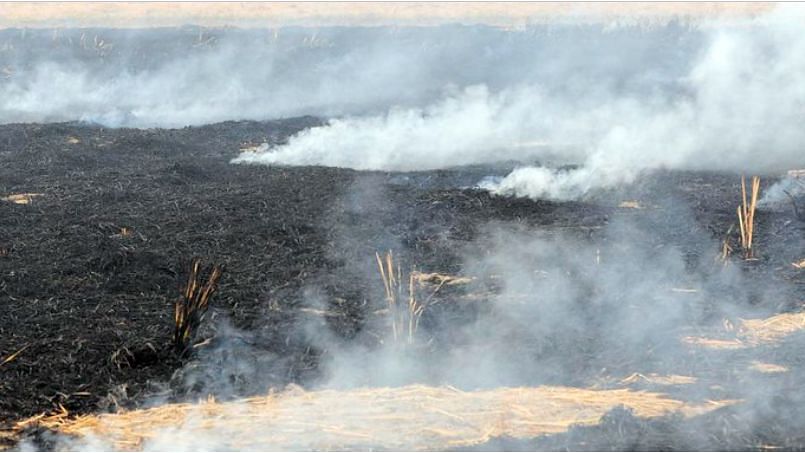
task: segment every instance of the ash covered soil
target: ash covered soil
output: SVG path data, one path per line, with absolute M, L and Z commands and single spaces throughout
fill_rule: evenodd
M 152 398 L 175 399 L 207 392 L 232 396 L 321 380 L 321 361 L 327 349 L 310 343 L 298 326 L 313 319 L 336 334 L 335 342 L 370 341 L 371 320 L 383 303 L 380 279 L 374 274 L 374 252 L 390 249 L 423 271 L 462 275 L 461 251 L 487 233 L 487 225 L 502 223 L 522 230 L 556 232 L 594 243 L 607 223 L 626 217 L 655 234 L 634 238 L 656 247 L 679 247 L 692 273 L 714 263 L 718 250 L 694 237 L 720 241 L 734 222 L 740 191 L 739 174 L 656 172 L 623 189 L 582 202 L 555 202 L 496 196 L 471 187 L 486 176 L 507 174 L 510 164 L 415 173 L 360 172 L 335 168 L 232 165 L 241 148 L 265 142 L 280 143 L 296 132 L 321 122 L 307 117 L 267 122 L 232 122 L 180 129 L 109 129 L 82 124 L 0 125 L 0 195 L 34 193 L 28 204 L 0 203 L 0 358 L 15 357 L 0 366 L 0 419 L 7 427 L 19 419 L 64 408 L 75 415 L 137 406 Z M 800 338 L 766 351 L 771 356 L 788 356 L 789 372 L 773 379 L 791 394 L 769 396 L 764 431 L 726 409 L 697 422 L 671 418 L 648 422 L 616 410 L 598 426 L 532 442 L 500 440 L 490 448 L 604 449 L 705 448 L 761 449 L 765 443 L 795 449 L 805 446 L 789 411 L 799 411 L 803 371 L 798 361 Z M 805 258 L 805 223 L 789 205 L 757 211 L 757 261 L 732 260 L 748 278 L 747 312 L 771 314 L 797 310 L 805 292 L 805 273 L 790 264 Z M 224 275 L 199 338 L 211 339 L 193 358 L 179 358 L 172 349 L 173 307 L 192 257 L 224 265 Z M 560 384 L 588 383 L 606 365 L 610 374 L 691 369 L 707 361 L 705 352 L 684 363 L 664 364 L 661 357 L 645 359 L 641 368 L 590 347 L 588 355 L 578 354 L 577 381 Z M 435 319 L 468 318 L 483 308 L 481 302 L 442 304 L 423 317 L 423 327 L 432 333 L 437 348 L 443 336 Z M 227 374 L 224 385 L 208 388 L 233 353 L 250 355 L 251 372 L 260 374 L 259 386 L 248 375 Z M 638 200 L 644 209 L 618 207 L 627 200 Z M 731 379 L 731 369 L 713 371 L 717 379 Z M 517 381 L 510 385 L 540 384 L 551 378 L 543 375 L 540 382 Z M 762 175 L 764 187 L 774 182 L 777 175 Z M 523 360 L 534 360 L 523 345 Z M 535 351 L 560 346 L 534 345 Z M 696 221 L 680 223 L 677 219 L 689 216 Z M 213 347 L 226 340 L 227 349 Z M 687 435 L 695 426 L 699 437 Z

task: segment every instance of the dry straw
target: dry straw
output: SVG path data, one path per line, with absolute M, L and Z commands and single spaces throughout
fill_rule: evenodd
M 416 271 L 410 272 L 407 279 L 403 279 L 400 263 L 394 260 L 393 251 L 389 251 L 383 256 L 376 252 L 376 258 L 385 291 L 387 304 L 391 320 L 392 336 L 395 342 L 406 341 L 409 345 L 414 343 L 420 320 L 432 295 L 427 301 L 421 302 L 417 297 L 418 280 Z M 441 285 L 432 293 L 434 294 L 440 289 Z M 407 285 L 403 282 L 407 281 Z
M 747 202 L 747 194 L 746 179 L 743 175 L 741 179 L 742 199 L 742 204 L 737 209 L 741 239 L 741 247 L 744 253 L 744 259 L 754 259 L 753 247 L 754 223 L 755 212 L 760 186 L 760 179 L 756 176 L 752 177 L 751 197 L 749 202 Z
M 615 407 L 623 405 L 633 409 L 637 417 L 654 417 L 676 412 L 691 417 L 732 403 L 727 401 L 690 404 L 656 393 L 624 389 L 600 390 L 566 387 L 525 387 L 464 391 L 449 387 L 411 385 L 402 387 L 306 391 L 295 386 L 283 392 L 229 402 L 208 401 L 197 404 L 169 404 L 147 409 L 74 418 L 63 413 L 50 417 L 39 417 L 16 424 L 18 430 L 34 426 L 50 429 L 80 441 L 74 447 L 81 448 L 81 440 L 103 442 L 95 448 L 122 450 L 160 449 L 285 450 L 440 450 L 462 448 L 483 443 L 496 437 L 527 438 L 566 431 L 570 426 L 596 424 L 602 416 Z
M 788 337 L 805 330 L 805 311 L 796 313 L 783 313 L 767 318 L 750 319 L 740 320 L 734 336 L 730 338 L 711 338 L 696 336 L 683 337 L 682 341 L 688 344 L 695 345 L 710 349 L 742 349 L 759 346 L 777 345 Z
M 195 258 L 192 262 L 187 284 L 175 304 L 175 320 L 174 343 L 178 352 L 182 354 L 186 353 L 198 327 L 206 314 L 212 296 L 216 291 L 218 282 L 222 274 L 222 269 L 217 265 L 213 265 L 206 282 L 202 282 L 201 271 L 201 259 Z

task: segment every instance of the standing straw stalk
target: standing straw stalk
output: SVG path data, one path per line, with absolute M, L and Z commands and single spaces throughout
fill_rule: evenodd
M 745 176 L 742 176 L 741 182 L 742 198 L 742 204 L 737 208 L 737 212 L 739 223 L 741 246 L 745 259 L 754 259 L 753 243 L 754 231 L 754 222 L 756 206 L 760 185 L 760 178 L 756 176 L 752 176 L 751 196 L 747 202 L 747 189 Z

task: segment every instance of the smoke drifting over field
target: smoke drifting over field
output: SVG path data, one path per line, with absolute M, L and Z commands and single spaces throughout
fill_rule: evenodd
M 498 193 L 561 199 L 578 198 L 596 189 L 630 181 L 643 171 L 658 168 L 755 171 L 776 171 L 802 164 L 803 117 L 805 58 L 801 8 L 785 7 L 754 20 L 726 23 L 639 25 L 541 25 L 513 31 L 484 27 L 283 29 L 248 31 L 221 31 L 187 28 L 176 31 L 146 32 L 102 30 L 0 31 L 0 59 L 5 76 L 0 82 L 0 122 L 81 120 L 113 127 L 174 127 L 230 120 L 312 115 L 334 118 L 326 125 L 301 132 L 284 144 L 266 144 L 260 152 L 243 155 L 234 162 L 297 165 L 312 164 L 378 170 L 421 170 L 508 160 L 524 166 L 503 179 L 483 186 Z M 558 173 L 550 168 L 567 163 L 581 165 L 579 170 Z M 152 33 L 145 40 L 137 33 Z
M 652 62 L 664 61 L 667 55 L 657 47 L 643 54 L 612 57 L 617 60 L 635 58 L 649 63 L 627 76 L 607 72 L 606 62 L 580 58 L 576 67 L 565 67 L 559 62 L 541 59 L 539 65 L 553 68 L 571 89 L 564 90 L 535 78 L 524 77 L 517 85 L 495 89 L 483 84 L 453 90 L 429 106 L 411 109 L 394 108 L 379 116 L 348 117 L 331 121 L 329 125 L 304 131 L 285 144 L 265 149 L 263 153 L 243 155 L 237 162 L 332 165 L 364 169 L 415 170 L 516 159 L 525 165 L 536 160 L 549 167 L 558 163 L 581 164 L 578 170 L 559 172 L 540 166 L 519 168 L 500 181 L 484 186 L 498 193 L 560 199 L 577 198 L 593 190 L 632 180 L 642 171 L 660 168 L 774 172 L 802 164 L 805 135 L 801 105 L 805 102 L 805 57 L 801 10 L 783 9 L 753 22 L 738 26 L 718 25 L 704 31 L 677 31 L 671 38 L 680 41 L 702 33 L 701 45 L 685 53 L 669 72 L 652 73 Z M 633 32 L 633 39 L 652 38 L 650 32 Z M 625 51 L 614 47 L 605 50 L 611 56 Z
M 488 27 L 449 26 L 414 28 L 282 28 L 270 30 L 210 30 L 195 28 L 133 31 L 111 30 L 0 30 L 0 95 L 0 122 L 85 120 L 113 127 L 174 127 L 237 119 L 264 119 L 303 114 L 324 116 L 377 114 L 393 107 L 425 108 L 453 85 L 459 92 L 469 86 L 483 84 L 493 93 L 527 82 L 537 81 L 548 89 L 573 91 L 594 81 L 609 86 L 626 83 L 633 87 L 649 86 L 641 79 L 675 74 L 686 53 L 695 47 L 697 33 L 690 34 L 680 24 L 647 31 L 637 40 L 631 28 L 604 31 L 604 26 L 541 26 L 517 32 Z M 661 47 L 664 59 L 646 59 Z M 610 52 L 617 48 L 622 57 Z
M 421 329 L 417 338 L 419 348 L 405 348 L 393 340 L 388 319 L 382 318 L 376 330 L 384 334 L 384 347 L 372 348 L 339 345 L 330 334 L 315 333 L 313 342 L 329 352 L 326 387 L 385 386 L 415 383 L 448 384 L 464 388 L 570 383 L 591 370 L 603 368 L 621 359 L 656 367 L 659 362 L 677 363 L 690 349 L 674 339 L 685 325 L 702 322 L 709 316 L 731 317 L 744 302 L 740 295 L 744 285 L 740 272 L 733 268 L 713 268 L 713 272 L 693 273 L 687 271 L 683 251 L 675 247 L 657 248 L 650 246 L 649 232 L 628 221 L 614 221 L 601 242 L 587 243 L 572 235 L 528 233 L 509 225 L 490 225 L 480 239 L 466 248 L 462 267 L 467 274 L 482 278 L 469 286 L 485 303 L 481 313 L 470 319 L 426 314 L 425 319 L 431 323 Z M 431 335 L 441 338 L 435 351 L 423 346 Z M 481 280 L 492 275 L 497 291 L 491 292 Z M 706 237 L 690 237 L 693 242 L 708 244 Z M 678 288 L 693 288 L 693 293 L 680 292 Z M 423 301 L 430 294 L 425 290 L 419 297 Z
M 620 385 L 624 370 L 665 374 L 701 372 L 702 385 L 692 390 L 674 388 L 679 397 L 724 396 L 751 400 L 771 385 L 746 371 L 745 357 L 707 355 L 680 340 L 682 336 L 742 317 L 760 317 L 793 300 L 773 300 L 779 294 L 796 294 L 794 278 L 773 280 L 764 268 L 750 278 L 740 265 L 714 261 L 735 212 L 732 204 L 705 227 L 692 210 L 717 183 L 700 183 L 698 193 L 679 196 L 679 184 L 666 182 L 644 207 L 636 201 L 622 209 L 583 202 L 552 203 L 548 200 L 582 200 L 602 189 L 615 189 L 657 169 L 776 173 L 805 164 L 805 24 L 801 8 L 781 8 L 766 16 L 741 23 L 535 26 L 512 31 L 486 27 L 276 29 L 247 31 L 188 28 L 151 31 L 89 30 L 0 30 L 0 123 L 80 121 L 111 128 L 183 127 L 228 120 L 260 120 L 300 115 L 320 116 L 326 123 L 269 142 L 232 160 L 236 164 L 345 167 L 360 170 L 415 171 L 504 162 L 512 172 L 476 180 L 478 186 L 496 194 L 529 197 L 540 201 L 503 199 L 478 191 L 417 188 L 405 176 L 344 172 L 296 173 L 285 170 L 236 174 L 242 179 L 266 177 L 300 184 L 278 195 L 260 185 L 237 191 L 237 181 L 210 187 L 210 194 L 227 193 L 226 204 L 209 201 L 210 210 L 237 205 L 240 196 L 255 195 L 256 230 L 229 228 L 224 217 L 208 220 L 220 227 L 209 235 L 253 236 L 255 261 L 270 261 L 270 249 L 301 258 L 285 269 L 266 271 L 269 283 L 236 275 L 239 284 L 275 286 L 251 298 L 250 332 L 220 322 L 211 340 L 172 378 L 181 398 L 208 393 L 224 398 L 263 394 L 275 385 L 296 382 L 331 389 L 412 384 L 453 385 L 463 389 L 543 385 Z M 403 257 L 403 273 L 416 264 L 431 272 L 456 272 L 475 279 L 427 308 L 413 345 L 402 345 L 392 337 L 383 289 L 372 252 L 392 248 Z M 222 167 L 195 166 L 195 154 L 149 168 L 170 184 L 195 184 L 217 171 L 254 170 L 227 165 L 237 146 L 197 158 Z M 170 445 L 227 449 L 229 437 L 201 437 L 193 422 L 152 439 L 145 447 L 163 449 Z M 160 137 L 104 140 L 103 146 L 173 148 Z M 762 203 L 779 202 L 802 185 L 792 178 L 769 190 Z M 326 180 L 335 201 L 295 193 Z M 62 448 L 106 448 L 105 439 L 59 441 Z M 268 194 L 289 203 L 286 212 L 267 211 Z M 769 268 L 789 270 L 791 253 L 775 257 Z M 774 227 L 791 237 L 792 222 L 776 217 Z M 90 133 L 72 139 L 98 152 Z M 178 149 L 190 148 L 188 135 L 174 135 Z M 722 377 L 735 387 L 712 390 Z M 415 255 L 433 260 L 423 263 L 408 260 Z
M 747 316 L 745 296 L 751 294 L 739 268 L 714 264 L 709 255 L 690 265 L 681 246 L 655 247 L 656 231 L 650 224 L 634 223 L 626 216 L 615 218 L 596 241 L 584 241 L 572 233 L 529 231 L 507 224 L 491 224 L 461 252 L 465 275 L 495 276 L 493 293 L 478 279 L 470 288 L 483 296 L 483 309 L 471 316 L 434 315 L 432 306 L 412 346 L 394 342 L 386 315 L 375 319 L 358 337 L 347 340 L 318 321 L 300 325 L 297 334 L 306 337 L 312 347 L 325 351 L 321 379 L 308 388 L 336 389 L 380 388 L 410 385 L 453 386 L 463 390 L 545 385 L 566 385 L 588 388 L 599 373 L 603 387 L 628 376 L 608 369 L 664 374 L 689 373 L 701 368 L 704 383 L 712 369 L 741 374 L 741 387 L 731 389 L 731 399 L 773 395 L 776 384 L 757 379 L 730 355 L 705 355 L 678 340 L 686 327 L 707 324 L 709 319 L 735 319 L 736 314 Z M 149 435 L 140 446 L 143 450 L 186 449 L 233 449 L 236 444 L 250 449 L 284 449 L 291 445 L 317 445 L 315 430 L 296 441 L 286 433 L 295 410 L 282 406 L 282 396 L 277 403 L 260 403 L 270 420 L 251 425 L 230 426 L 226 419 L 253 410 L 233 404 L 221 409 L 203 405 L 186 409 L 187 417 Z M 208 371 L 185 370 L 188 385 L 203 384 L 205 392 L 230 397 L 233 382 L 247 386 L 241 393 L 265 395 L 267 372 L 277 359 L 273 354 L 261 354 L 236 343 L 251 335 L 225 328 L 219 332 L 225 339 L 195 366 Z M 92 435 L 79 438 L 57 437 L 57 448 L 83 451 L 114 448 L 115 439 Z M 702 249 L 718 245 L 704 232 L 689 228 L 695 222 L 681 211 L 676 213 L 678 224 L 690 229 L 687 241 Z M 351 400 L 347 392 L 337 403 L 349 407 L 349 414 L 376 414 L 378 409 L 365 399 Z M 416 426 L 415 417 L 395 418 L 373 420 L 370 428 L 383 432 L 403 423 L 406 430 Z M 740 406 L 738 414 L 755 419 L 752 429 L 761 427 L 764 420 L 754 403 Z M 674 398 L 696 400 L 702 387 L 674 387 Z M 254 429 L 256 439 L 278 439 L 279 445 L 238 438 Z M 307 293 L 309 307 L 327 311 L 325 302 Z M 368 301 L 371 309 L 383 309 L 382 295 Z M 490 398 L 484 404 L 505 407 L 512 402 Z M 369 271 L 365 277 L 380 285 L 379 275 Z M 295 423 L 315 425 L 318 419 L 296 419 Z M 317 404 L 312 392 L 303 405 Z M 296 417 L 316 415 L 301 409 Z M 754 292 L 766 303 L 762 288 Z M 428 339 L 439 335 L 435 345 Z

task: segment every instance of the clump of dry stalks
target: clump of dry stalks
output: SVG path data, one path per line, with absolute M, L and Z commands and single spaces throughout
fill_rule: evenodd
M 748 260 L 754 259 L 753 247 L 754 227 L 754 220 L 756 207 L 760 185 L 760 179 L 756 176 L 752 176 L 752 184 L 750 197 L 747 199 L 746 177 L 742 175 L 741 182 L 742 198 L 741 205 L 737 207 L 737 213 L 740 237 L 740 245 L 744 258 Z M 720 256 L 721 261 L 727 263 L 727 258 L 731 255 L 733 248 L 730 244 L 730 238 L 734 229 L 734 224 L 727 231 L 726 236 L 722 244 Z
M 174 342 L 177 352 L 183 355 L 188 351 L 196 331 L 207 311 L 212 296 L 215 292 L 222 273 L 221 266 L 213 265 L 205 282 L 202 278 L 201 265 L 201 259 L 193 258 L 187 284 L 175 304 L 175 321 Z
M 741 180 L 742 198 L 742 204 L 737 208 L 737 212 L 739 223 L 741 238 L 741 247 L 743 251 L 745 260 L 754 258 L 752 246 L 754 231 L 754 220 L 755 210 L 759 192 L 760 184 L 760 178 L 756 176 L 752 176 L 751 200 L 747 203 L 746 179 L 743 175 Z
M 404 341 L 408 344 L 413 344 L 415 339 L 421 317 L 437 292 L 441 289 L 445 280 L 440 283 L 428 298 L 422 301 L 417 298 L 417 288 L 419 284 L 419 273 L 413 269 L 408 275 L 407 279 L 403 278 L 401 267 L 398 261 L 395 261 L 392 250 L 382 255 L 376 252 L 376 258 L 385 291 L 391 323 L 393 339 L 396 343 Z

